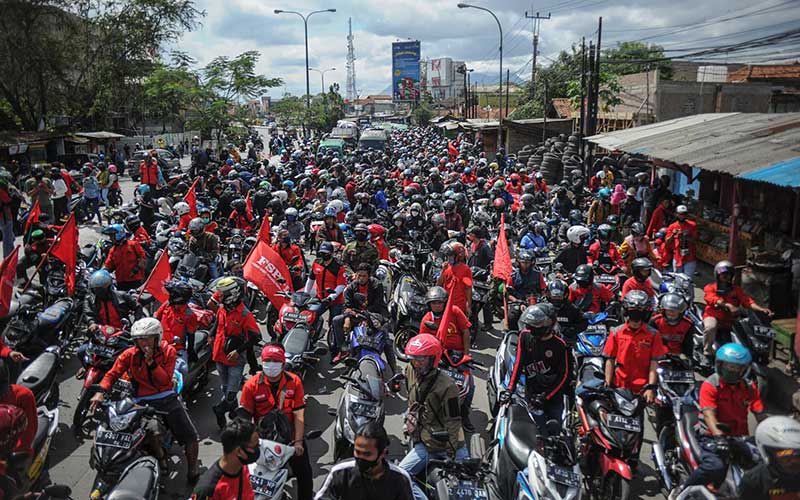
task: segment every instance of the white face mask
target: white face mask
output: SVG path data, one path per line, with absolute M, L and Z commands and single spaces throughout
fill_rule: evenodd
M 279 362 L 270 361 L 262 362 L 262 368 L 264 372 L 267 377 L 274 378 L 280 375 L 282 371 L 283 367 L 283 363 Z

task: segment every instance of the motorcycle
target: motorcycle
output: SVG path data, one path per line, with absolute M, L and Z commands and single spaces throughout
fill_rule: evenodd
M 390 315 L 394 332 L 394 344 L 395 354 L 398 359 L 405 361 L 409 359 L 405 354 L 405 347 L 409 340 L 418 334 L 421 320 L 428 310 L 425 301 L 425 295 L 428 288 L 415 275 L 413 264 L 410 258 L 401 258 L 397 263 L 393 264 L 383 261 L 388 265 L 393 266 L 391 299 L 388 303 Z
M 450 460 L 430 460 L 429 467 L 433 469 L 429 474 L 426 482 L 431 491 L 428 497 L 437 500 L 484 499 L 498 500 L 502 498 L 497 495 L 491 479 L 492 474 L 490 465 L 480 458 L 470 458 L 461 462 Z
M 147 456 L 143 456 L 129 464 L 120 475 L 118 481 L 108 493 L 106 497 L 107 500 L 126 500 L 135 498 L 142 500 L 157 500 L 159 496 L 159 483 L 161 475 L 157 461 L 153 457 Z
M 59 424 L 59 412 L 57 408 L 49 409 L 45 406 L 38 406 L 37 411 L 37 431 L 31 446 L 33 450 L 33 455 L 23 452 L 16 452 L 12 453 L 7 465 L 7 472 L 21 492 L 27 492 L 36 487 L 42 478 L 42 473 L 49 469 L 48 458 L 51 445 Z
M 43 309 L 43 302 L 31 301 L 21 303 L 16 313 L 9 321 L 3 334 L 3 341 L 11 349 L 22 353 L 28 358 L 33 359 L 50 346 L 57 346 L 60 352 L 67 347 L 70 337 L 70 319 L 74 304 L 73 300 L 69 298 L 61 298 L 48 307 Z
M 471 368 L 479 364 L 477 361 L 473 360 L 470 356 L 459 351 L 451 350 L 445 350 L 442 355 L 441 361 L 439 365 L 440 371 L 451 378 L 455 383 L 459 392 L 459 400 L 462 404 L 469 392 L 474 386 L 473 376 L 471 372 Z
M 315 346 L 322 334 L 322 322 L 320 318 L 320 311 L 323 307 L 322 301 L 302 291 L 292 293 L 280 292 L 275 294 L 289 299 L 281 308 L 275 326 L 275 332 L 279 337 L 286 353 L 286 369 L 303 376 L 307 368 L 318 363 L 319 357 L 327 353 L 327 348 L 321 345 Z
M 259 424 L 259 444 L 261 451 L 259 458 L 256 462 L 249 465 L 250 479 L 255 495 L 255 500 L 281 500 L 285 496 L 284 491 L 290 477 L 288 467 L 288 463 L 295 453 L 294 443 L 279 437 L 273 430 L 265 431 Z M 318 439 L 322 434 L 321 430 L 313 430 L 306 433 L 305 439 Z
M 61 364 L 61 356 L 57 347 L 51 346 L 46 348 L 43 352 L 29 363 L 22 371 L 16 379 L 16 384 L 21 386 L 26 387 L 32 391 L 36 399 L 37 407 L 45 407 L 49 410 L 55 410 L 58 405 L 60 396 L 59 385 L 56 379 L 57 371 Z

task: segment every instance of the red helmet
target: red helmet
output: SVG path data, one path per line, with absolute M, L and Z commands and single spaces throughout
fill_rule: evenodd
M 381 238 L 385 235 L 386 231 L 384 227 L 379 224 L 372 223 L 368 226 L 368 230 L 371 235 L 376 238 Z
M 500 197 L 497 198 L 496 197 L 492 203 L 493 207 L 498 210 L 504 210 L 506 204 L 504 199 Z
M 510 178 L 512 181 L 515 180 L 520 180 L 520 175 L 517 173 L 512 173 L 510 176 Z
M 460 258 L 461 262 L 462 261 L 466 260 L 466 250 L 463 244 L 459 242 L 452 242 L 450 245 L 450 251 L 454 254 L 456 258 Z
M 22 409 L 14 405 L 6 404 L 0 404 L 0 450 L 12 450 L 15 445 L 20 434 L 25 431 L 28 424 L 26 415 Z
M 418 191 L 416 192 L 421 192 L 422 190 L 422 188 L 420 184 L 416 182 L 413 182 L 409 184 L 409 187 L 413 187 Z
M 443 350 L 442 345 L 438 338 L 433 335 L 423 333 L 416 336 L 409 340 L 405 348 L 405 352 L 407 356 L 432 356 L 434 359 L 433 366 L 438 367 Z

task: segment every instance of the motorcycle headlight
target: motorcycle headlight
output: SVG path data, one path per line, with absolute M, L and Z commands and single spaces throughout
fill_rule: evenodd
M 135 416 L 135 412 L 124 413 L 118 415 L 114 406 L 109 406 L 108 413 L 109 426 L 113 431 L 120 432 L 128 428 Z
M 634 414 L 638 408 L 640 401 L 638 398 L 633 400 L 634 401 L 629 401 L 617 393 L 614 393 L 614 397 L 617 408 L 626 416 L 630 416 Z
M 276 471 L 282 467 L 281 461 L 279 456 L 274 453 L 266 444 L 262 448 L 261 456 L 259 461 L 267 470 L 272 471 Z

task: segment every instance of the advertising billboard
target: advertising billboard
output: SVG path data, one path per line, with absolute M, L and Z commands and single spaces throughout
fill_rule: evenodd
M 428 73 L 429 84 L 433 87 L 445 87 L 451 85 L 451 76 L 453 69 L 451 58 L 440 58 L 438 59 L 432 59 L 429 64 Z
M 411 42 L 394 42 L 392 45 L 392 75 L 393 101 L 418 101 L 420 94 L 420 41 L 413 41 Z

